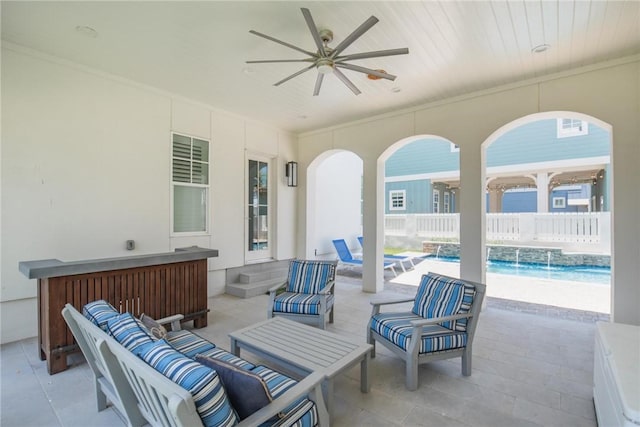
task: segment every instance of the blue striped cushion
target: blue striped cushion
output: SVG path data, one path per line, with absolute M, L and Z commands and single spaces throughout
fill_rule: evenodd
M 216 347 L 209 350 L 200 354 L 200 355 L 224 361 L 237 367 L 246 370 L 252 370 L 255 366 L 255 365 L 220 348 Z
M 276 424 L 268 424 L 271 426 L 281 426 L 283 425 L 301 427 L 312 427 L 318 425 L 319 419 L 317 409 L 314 403 L 306 398 L 301 398 L 286 408 L 282 412 L 282 416 L 287 418 L 279 420 Z M 260 376 L 265 382 L 271 395 L 275 399 L 290 388 L 298 383 L 284 375 L 283 375 L 264 366 L 260 365 L 254 368 L 252 372 Z
M 316 294 L 324 288 L 328 282 L 335 279 L 335 268 L 334 264 L 321 261 L 292 260 L 289 267 L 287 292 L 312 294 Z
M 276 312 L 304 314 L 318 315 L 320 312 L 320 300 L 326 296 L 317 294 L 296 293 L 284 292 L 274 298 L 273 311 Z M 327 297 L 327 311 L 334 305 L 334 295 L 330 293 Z
M 111 304 L 104 300 L 98 300 L 87 304 L 84 306 L 82 311 L 84 316 L 103 330 L 106 331 L 108 320 L 120 314 Z
M 416 320 L 421 320 L 424 318 L 409 312 L 400 313 L 394 312 L 388 313 L 379 313 L 371 318 L 370 328 L 405 351 L 407 351 L 412 338 L 411 334 L 412 330 L 411 321 Z M 449 350 L 465 347 L 467 342 L 467 336 L 466 332 L 452 331 L 440 325 L 430 325 L 423 327 L 421 338 L 419 353 L 426 353 Z
M 434 318 L 452 315 L 458 313 L 461 307 L 464 294 L 464 284 L 456 279 L 452 279 L 430 273 L 423 276 L 417 292 L 412 312 L 415 314 L 424 318 Z M 451 329 L 455 328 L 452 322 L 443 322 L 442 326 Z
M 174 331 L 168 332 L 165 338 L 169 345 L 182 354 L 192 359 L 198 354 L 205 353 L 215 348 L 217 346 L 202 338 L 196 334 L 188 330 L 180 330 L 178 331 Z
M 228 400 L 222 384 L 215 371 L 184 356 L 174 349 L 164 340 L 159 340 L 151 346 L 147 346 L 140 355 L 142 359 L 159 372 L 191 393 L 198 413 L 205 427 L 215 427 L 231 426 L 238 423 L 237 417 Z
M 138 354 L 139 346 L 156 341 L 151 334 L 138 319 L 134 318 L 130 313 L 127 312 L 111 318 L 107 323 L 107 332 L 117 341 L 134 354 Z

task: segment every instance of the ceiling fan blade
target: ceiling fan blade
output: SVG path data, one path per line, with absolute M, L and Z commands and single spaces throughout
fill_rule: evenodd
M 386 79 L 393 81 L 395 80 L 397 76 L 371 69 L 351 64 L 341 63 L 335 63 L 334 66 L 351 70 Z
M 288 43 L 262 33 L 258 32 L 254 30 L 249 30 L 250 33 L 282 45 L 298 51 L 306 54 L 315 58 L 317 58 L 318 55 Z
M 323 73 L 318 73 L 317 77 L 313 94 L 313 96 L 317 96 L 319 93 L 322 83 L 324 75 Z
M 335 67 L 333 71 L 337 78 L 338 77 L 355 95 L 359 95 L 361 93 L 359 89 L 338 69 L 336 68 Z
M 313 64 L 281 80 L 274 84 L 274 86 L 278 86 L 287 81 L 311 69 L 315 67 L 315 64 Z
M 334 60 L 336 62 L 340 62 L 344 61 L 361 59 L 372 58 L 387 56 L 399 55 L 408 54 L 409 52 L 408 48 L 397 48 L 399 49 L 394 49 L 375 51 L 353 54 L 335 57 Z
M 327 57 L 324 49 L 324 45 L 319 35 L 318 27 L 316 26 L 309 10 L 305 8 L 301 8 L 303 15 L 318 49 L 320 57 Z
M 308 58 L 310 59 L 301 59 L 281 60 L 251 60 L 245 62 L 247 63 L 280 63 L 301 62 L 312 62 L 316 61 L 312 58 Z
M 329 57 L 334 58 L 368 30 L 379 21 L 375 16 L 371 16 L 338 45 L 333 51 Z

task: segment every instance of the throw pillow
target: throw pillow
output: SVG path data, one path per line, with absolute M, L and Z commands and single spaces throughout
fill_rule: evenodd
M 106 332 L 107 322 L 112 318 L 120 314 L 111 304 L 104 300 L 98 300 L 86 304 L 83 308 L 83 315 Z
M 236 411 L 240 419 L 243 420 L 262 408 L 266 406 L 273 400 L 271 395 L 264 380 L 258 375 L 221 360 L 198 354 L 196 357 L 196 361 L 215 370 L 220 378 L 222 382 L 230 402 Z
M 128 312 L 127 312 L 111 318 L 107 323 L 107 332 L 117 341 L 134 354 L 138 355 L 138 348 L 142 345 L 154 341 L 148 330 L 141 322 Z
M 162 374 L 191 393 L 198 413 L 205 427 L 229 427 L 237 424 L 236 414 L 231 406 L 219 377 L 215 371 L 183 355 L 174 349 L 164 340 L 160 340 L 146 346 L 140 353 L 140 357 L 148 364 Z
M 140 317 L 140 321 L 146 326 L 155 338 L 159 339 L 163 339 L 167 336 L 167 331 L 165 327 L 152 318 L 148 316 L 143 313 Z

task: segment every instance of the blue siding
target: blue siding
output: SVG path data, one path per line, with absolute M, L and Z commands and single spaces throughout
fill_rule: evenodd
M 557 125 L 556 118 L 529 123 L 512 130 L 500 137 L 487 148 L 487 163 L 488 167 L 510 165 L 524 163 L 531 163 L 589 157 L 605 156 L 609 155 L 609 137 L 607 131 L 589 123 L 589 130 L 587 135 L 576 136 L 564 138 L 557 138 Z
M 487 149 L 487 167 L 588 157 L 609 156 L 609 136 L 607 131 L 589 122 L 589 131 L 587 135 L 564 138 L 557 138 L 557 119 L 548 119 L 525 124 L 506 133 L 491 144 Z M 443 139 L 429 138 L 410 143 L 399 149 L 386 161 L 385 176 L 389 177 L 458 170 L 460 152 L 451 152 L 451 143 Z
M 410 214 L 430 212 L 431 208 L 430 204 L 431 196 L 431 184 L 429 180 L 419 180 L 415 181 L 393 182 L 385 183 L 385 214 Z M 389 192 L 393 190 L 406 190 L 405 200 L 406 206 L 406 210 L 389 210 Z
M 443 139 L 431 138 L 416 141 L 406 145 L 395 152 L 385 163 L 385 177 L 419 174 L 430 172 L 454 171 L 459 169 L 459 152 L 451 152 L 451 143 Z
M 502 203 L 502 212 L 507 213 L 530 212 L 537 212 L 537 191 L 510 191 L 503 194 Z

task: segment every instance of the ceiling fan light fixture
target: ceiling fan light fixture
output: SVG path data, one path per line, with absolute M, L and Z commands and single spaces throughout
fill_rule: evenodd
M 324 74 L 330 74 L 334 71 L 333 65 L 334 67 L 333 61 L 332 61 L 328 59 L 319 59 L 317 65 L 317 69 L 319 73 Z

